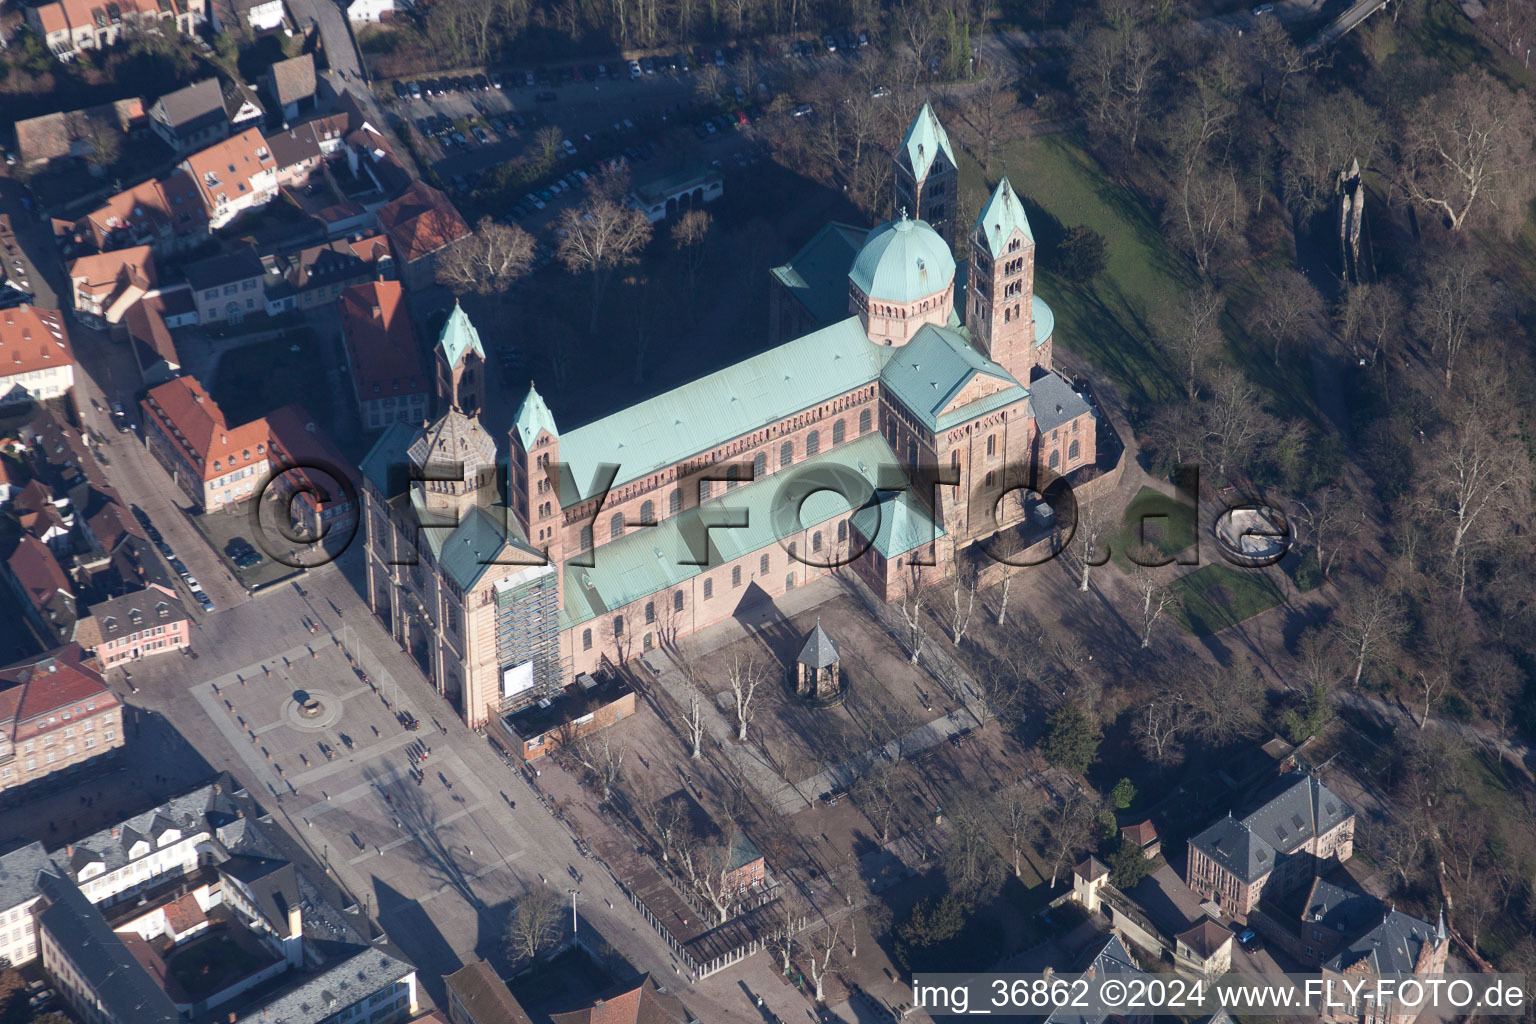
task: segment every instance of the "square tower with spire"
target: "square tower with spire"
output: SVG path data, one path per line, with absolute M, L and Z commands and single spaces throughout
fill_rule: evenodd
M 1005 174 L 982 209 L 971 234 L 971 264 L 967 287 L 966 325 L 977 348 L 1026 385 L 1037 372 L 1047 372 L 1051 369 L 1050 328 L 1037 332 L 1036 320 L 1044 310 L 1037 310 L 1033 289 L 1035 245 L 1024 207 Z
M 482 412 L 484 396 L 485 353 L 477 331 L 457 300 L 440 333 L 434 356 L 437 397 L 440 415 L 452 409 L 473 417 Z
M 925 101 L 897 150 L 894 161 L 893 219 L 905 215 L 927 222 L 953 248 L 955 238 L 954 217 L 958 195 L 958 170 L 954 152 L 946 132 L 929 102 Z

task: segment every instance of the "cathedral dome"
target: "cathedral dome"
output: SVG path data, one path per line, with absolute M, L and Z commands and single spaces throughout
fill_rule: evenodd
M 851 283 L 869 300 L 896 303 L 910 303 L 946 290 L 952 284 L 956 267 L 950 248 L 936 231 L 923 221 L 907 219 L 904 214 L 901 219 L 883 224 L 871 232 L 856 258 L 849 275 Z

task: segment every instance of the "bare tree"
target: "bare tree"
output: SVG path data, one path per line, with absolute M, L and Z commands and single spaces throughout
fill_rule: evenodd
M 542 127 L 535 133 L 534 146 L 543 167 L 548 168 L 553 166 L 557 159 L 560 152 L 564 134 L 561 128 L 556 125 L 550 124 Z
M 572 273 L 585 272 L 591 276 L 592 287 L 589 331 L 595 333 L 604 292 L 615 268 L 636 261 L 638 252 L 650 241 L 652 226 L 643 214 L 593 189 L 586 202 L 579 208 L 563 210 L 560 219 L 561 236 L 558 249 L 559 258 Z
M 950 622 L 952 643 L 958 647 L 965 637 L 976 602 L 978 588 L 977 569 L 966 560 L 957 549 L 953 554 L 954 563 L 952 567 Z
M 1470 218 L 1491 221 L 1511 231 L 1523 222 L 1525 205 L 1536 186 L 1530 174 L 1532 137 L 1536 135 L 1536 112 L 1528 95 L 1513 93 L 1482 69 L 1459 74 L 1440 92 L 1424 98 L 1401 125 L 1403 185 L 1414 202 L 1443 216 L 1453 231 L 1460 231 Z
M 1151 565 L 1139 564 L 1143 562 L 1151 563 L 1160 560 L 1159 552 L 1147 545 L 1141 545 L 1128 553 L 1133 563 L 1129 574 L 1133 590 L 1140 604 L 1141 628 L 1140 645 L 1143 650 L 1151 647 L 1153 630 L 1167 608 L 1174 600 L 1173 593 L 1162 581 Z
M 1273 342 L 1274 364 L 1279 365 L 1282 348 L 1301 341 L 1317 328 L 1323 309 L 1321 298 L 1317 291 L 1305 277 L 1294 270 L 1286 269 L 1269 273 L 1259 301 L 1254 308 L 1250 326 L 1255 332 L 1267 334 Z
M 1358 689 L 1365 668 L 1383 658 L 1389 653 L 1403 634 L 1404 626 L 1400 601 L 1395 593 L 1383 586 L 1360 583 L 1345 587 L 1341 594 L 1338 617 L 1334 624 L 1334 633 L 1354 664 L 1352 685 Z
M 1253 451 L 1260 438 L 1271 432 L 1274 421 L 1262 408 L 1258 391 L 1241 370 L 1223 365 L 1213 372 L 1210 384 L 1211 398 L 1201 410 L 1205 445 L 1216 463 L 1218 475 L 1227 477 L 1229 469 L 1236 470 Z
M 1322 487 L 1306 500 L 1296 502 L 1296 519 L 1303 528 L 1303 541 L 1310 544 L 1315 552 L 1322 577 L 1328 579 L 1335 563 L 1346 545 L 1360 532 L 1365 522 L 1365 511 L 1352 492 L 1341 484 L 1331 483 Z
M 1171 232 L 1194 260 L 1203 278 L 1210 279 L 1213 275 L 1216 261 L 1236 245 L 1247 218 L 1247 207 L 1241 200 L 1241 193 L 1235 171 L 1230 165 L 1206 166 L 1200 165 L 1180 181 L 1171 184 L 1166 219 Z
M 815 987 L 815 999 L 819 1004 L 824 998 L 824 981 L 831 966 L 832 958 L 838 946 L 841 921 L 835 923 L 825 920 L 823 926 L 811 934 L 808 962 L 809 972 Z
M 899 597 L 898 607 L 903 623 L 903 638 L 909 654 L 909 662 L 915 666 L 919 661 L 926 638 L 922 625 L 922 613 L 924 594 L 919 568 L 912 564 L 905 575 Z
M 532 236 L 520 226 L 500 224 L 487 216 L 481 219 L 474 232 L 457 241 L 439 255 L 436 272 L 437 280 L 458 295 L 473 292 L 483 295 L 502 294 L 531 267 L 536 244 Z
M 715 925 L 722 925 L 729 921 L 741 895 L 738 885 L 732 870 L 729 852 L 725 847 L 690 841 L 678 849 L 674 863 L 689 893 L 713 911 Z
M 1136 736 L 1142 749 L 1153 763 L 1165 767 L 1179 760 L 1181 749 L 1179 738 L 1186 726 L 1188 706 L 1180 693 L 1166 693 L 1159 696 L 1142 707 L 1136 714 L 1135 722 Z
M 748 726 L 754 713 L 756 692 L 763 680 L 764 674 L 753 658 L 737 652 L 727 670 L 727 681 L 731 691 L 737 723 L 737 742 L 746 742 Z
M 881 842 L 889 841 L 899 804 L 899 780 L 898 769 L 887 763 L 879 763 L 859 779 L 854 790 L 856 802 L 870 823 L 878 832 Z
M 1081 576 L 1078 589 L 1084 593 L 1089 589 L 1091 569 L 1105 563 L 1110 555 L 1103 539 L 1115 526 L 1113 492 L 1098 491 L 1089 497 L 1080 497 L 1077 502 L 1077 520 L 1074 540 L 1080 543 Z
M 1261 676 L 1239 664 L 1227 668 L 1200 661 L 1179 673 L 1188 731 L 1212 744 L 1222 745 L 1256 732 L 1262 723 L 1265 703 L 1265 685 Z
M 1053 890 L 1061 872 L 1074 858 L 1092 846 L 1099 828 L 1099 797 L 1084 786 L 1073 785 L 1062 797 L 1060 801 L 1049 808 L 1042 820 L 1046 851 L 1052 865 L 1050 885 Z
M 674 249 L 682 259 L 687 276 L 688 300 L 691 309 L 695 301 L 697 273 L 704 263 L 707 253 L 707 241 L 712 224 L 712 217 L 706 210 L 690 209 L 684 213 L 672 227 L 671 238 Z
M 503 938 L 508 954 L 515 959 L 536 957 L 557 934 L 562 907 L 554 892 L 545 885 L 528 888 L 516 901 L 509 915 Z
M 1158 339 L 1184 375 L 1187 400 L 1192 403 L 1199 398 L 1199 382 L 1207 366 L 1224 344 L 1220 328 L 1220 318 L 1225 308 L 1225 297 L 1209 284 L 1188 293 L 1184 303 L 1172 311 L 1165 320 L 1165 329 L 1158 333 Z
M 988 553 L 999 561 L 1001 577 L 999 584 L 999 604 L 996 619 L 997 625 L 1001 626 L 1006 624 L 1007 611 L 1011 587 L 1017 567 L 1015 563 L 1023 548 L 1022 540 L 1015 528 L 1005 528 L 997 532 L 988 542 Z
M 1090 32 L 1074 51 L 1072 77 L 1081 94 L 1081 107 L 1087 112 L 1090 125 L 1096 133 L 1119 142 L 1127 154 L 1135 150 L 1160 81 L 1164 54 L 1159 36 L 1141 24 L 1131 4 L 1119 4 L 1114 11 L 1107 11 L 1106 24 Z
M 624 759 L 628 749 L 622 745 L 615 745 L 602 730 L 577 739 L 568 746 L 572 754 L 586 771 L 593 785 L 601 794 L 600 801 L 606 803 L 611 799 L 614 788 L 622 776 Z
M 695 697 L 689 697 L 690 710 L 687 725 L 691 743 L 690 759 L 695 760 L 700 759 L 703 733 L 704 729 L 701 705 Z
M 1413 309 L 1420 333 L 1436 352 L 1442 354 L 1446 389 L 1451 387 L 1458 359 L 1490 327 L 1495 298 L 1486 263 L 1475 252 L 1446 254 L 1427 262 L 1422 269 L 1422 280 L 1414 295 Z
M 969 97 L 969 114 L 980 144 L 980 160 L 983 170 L 990 169 L 994 149 L 1016 107 L 1017 99 L 1013 82 L 999 67 L 988 67 L 979 83 L 974 86 Z
M 1031 835 L 1039 826 L 1039 812 L 1037 798 L 1032 789 L 1021 783 L 1010 787 L 1001 795 L 1000 817 L 1003 835 L 1008 841 L 1012 854 L 1012 866 L 1015 877 L 1022 877 L 1021 859 L 1025 845 Z
M 782 964 L 782 969 L 787 977 L 791 965 L 791 960 L 797 944 L 796 939 L 799 929 L 799 916 L 792 900 L 786 897 L 781 900 L 780 915 L 771 931 L 767 940 L 767 945 L 772 948 Z

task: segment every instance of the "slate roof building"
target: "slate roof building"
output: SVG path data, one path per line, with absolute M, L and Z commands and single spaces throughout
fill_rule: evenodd
M 577 425 L 563 424 L 531 385 L 512 421 L 508 492 L 485 491 L 459 530 L 476 530 L 478 550 L 531 549 L 558 589 L 555 623 L 540 609 L 528 621 L 558 633 L 557 677 L 596 673 L 844 566 L 889 601 L 915 580 L 945 575 L 956 551 L 1023 524 L 1022 510 L 999 501 L 1005 492 L 1060 476 L 1089 487 L 1100 478 L 1097 413 L 1049 364 L 1053 316 L 1033 291 L 1033 261 L 1013 255 L 989 269 L 1010 301 L 989 309 L 987 326 L 963 319 L 952 252 L 934 228 L 909 214 L 873 228 L 846 262 L 831 257 L 847 237 L 839 227 L 824 235 L 815 261 L 775 271 L 775 279 L 810 296 L 842 290 L 844 314 L 833 322 L 651 398 Z M 370 602 L 403 645 L 420 645 L 434 682 L 476 726 L 505 711 L 505 680 L 528 668 L 505 638 L 518 635 L 513 597 L 502 629 L 461 631 L 463 607 L 440 596 L 468 590 L 424 558 L 419 590 L 389 583 L 418 576 L 390 565 L 418 542 L 399 512 L 435 500 L 436 489 L 406 479 L 404 451 L 416 432 L 386 432 L 364 464 Z M 949 142 L 926 107 L 901 150 L 930 183 L 945 172 Z M 1034 250 L 1023 213 L 973 227 L 973 251 L 1000 244 L 1008 255 Z M 908 485 L 922 466 L 947 467 L 957 485 L 929 489 Z M 464 390 L 440 396 L 441 404 L 466 416 Z M 402 264 L 410 251 L 397 226 L 389 235 Z M 593 479 L 611 482 L 605 494 L 592 493 Z M 463 551 L 463 544 L 446 538 L 443 551 Z M 836 488 L 811 486 L 810 480 L 838 480 Z
M 189 153 L 228 138 L 231 123 L 225 109 L 223 92 L 217 78 L 208 78 L 161 96 L 149 110 L 150 128 L 178 155 Z
M 1352 939 L 1320 967 L 1323 979 L 1337 993 L 1347 993 L 1346 982 L 1355 985 L 1388 975 L 1432 975 L 1444 972 L 1450 946 L 1442 910 L 1435 925 L 1378 903 L 1378 924 Z M 1361 1002 L 1353 1003 L 1341 995 L 1335 1000 L 1345 1005 L 1329 1005 L 1323 1017 L 1338 1024 L 1363 1024 L 1368 1020 L 1383 1024 L 1409 1024 L 1418 1017 L 1418 1011 L 1393 1002 L 1385 1005 Z
M 1118 936 L 1112 935 L 1100 945 L 1096 945 L 1090 950 L 1080 973 L 1086 978 L 1100 981 L 1110 978 L 1131 979 L 1145 974 Z M 1103 1024 L 1112 1016 L 1104 1011 L 1085 1011 L 1069 1008 L 1056 1009 L 1045 1020 L 1046 1024 Z M 1113 1019 L 1129 1024 L 1148 1024 L 1152 1016 L 1144 1013 L 1115 1014 Z
M 305 54 L 274 63 L 269 69 L 265 81 L 266 92 L 281 111 L 284 121 L 291 121 L 297 118 L 301 111 L 313 108 L 317 84 L 316 68 L 313 54 Z
M 1228 815 L 1189 840 L 1186 882 L 1198 895 L 1214 901 L 1240 922 L 1265 897 L 1275 901 L 1303 886 L 1310 886 L 1314 878 L 1351 856 L 1355 810 L 1312 775 L 1292 774 L 1283 777 L 1256 809 L 1240 820 Z
M 482 959 L 468 964 L 443 979 L 449 1000 L 446 1009 L 450 1024 L 531 1024 L 531 1020 L 506 985 L 487 962 Z

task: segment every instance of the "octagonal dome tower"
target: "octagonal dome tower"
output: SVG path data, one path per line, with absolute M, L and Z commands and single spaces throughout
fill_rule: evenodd
M 905 344 L 923 324 L 945 325 L 953 312 L 955 263 L 948 243 L 924 221 L 908 219 L 904 211 L 901 218 L 876 227 L 868 236 L 850 271 L 850 311 L 860 316 L 871 342 L 888 345 Z

